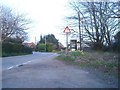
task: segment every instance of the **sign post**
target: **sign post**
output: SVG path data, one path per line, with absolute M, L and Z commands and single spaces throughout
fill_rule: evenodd
M 68 36 L 70 32 L 70 30 L 67 25 L 65 29 L 64 28 L 64 33 L 66 33 L 66 55 L 68 52 Z

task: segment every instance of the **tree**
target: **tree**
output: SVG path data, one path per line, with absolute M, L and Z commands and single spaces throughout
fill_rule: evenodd
M 50 47 L 51 49 L 58 49 L 60 47 L 58 46 L 58 40 L 55 38 L 54 34 L 48 34 L 48 35 L 46 35 L 46 36 L 42 37 L 42 35 L 40 36 L 40 40 L 38 44 L 46 44 L 46 46 L 50 46 L 48 48 Z M 47 50 L 47 47 L 46 47 Z M 47 45 L 48 44 L 48 45 Z
M 22 39 L 18 37 L 14 38 L 8 37 L 10 38 L 6 38 L 4 41 L 4 42 L 8 42 L 21 44 L 23 43 L 23 40 Z
M 81 23 L 84 28 L 84 36 L 90 39 L 96 49 L 102 49 L 104 45 L 106 45 L 110 47 L 112 46 L 112 43 L 113 37 L 118 30 L 117 26 L 118 27 L 120 23 L 120 21 L 118 21 L 119 17 L 117 19 L 116 17 L 120 15 L 118 12 L 119 10 L 119 6 L 118 2 L 83 2 L 75 1 L 77 2 L 72 2 L 71 5 L 73 9 L 74 10 L 81 15 L 80 20 L 79 17 L 75 16 L 73 17 L 69 17 L 69 19 L 73 19 L 77 20 L 79 19 Z
M 58 43 L 58 41 L 53 34 L 49 34 L 43 37 L 42 36 L 41 34 L 40 38 L 41 38 L 39 42 L 40 43 L 45 43 L 45 38 L 47 43 L 52 43 L 57 45 Z
M 39 43 L 45 43 L 45 41 L 42 36 L 41 34 Z
M 58 42 L 58 41 L 53 34 L 49 34 L 47 35 L 46 36 L 46 42 L 53 43 L 53 44 L 57 44 Z M 44 38 L 45 38 L 45 37 L 44 36 Z
M 2 34 L 1 35 L 1 40 L 4 41 L 8 38 L 10 37 L 13 38 L 19 37 L 20 38 L 24 41 L 27 37 L 26 38 L 27 34 L 25 30 L 29 29 L 28 28 L 28 24 L 32 23 L 31 22 L 28 18 L 27 20 L 24 15 L 20 14 L 16 14 L 9 8 L 4 6 L 0 6 L 0 29 Z

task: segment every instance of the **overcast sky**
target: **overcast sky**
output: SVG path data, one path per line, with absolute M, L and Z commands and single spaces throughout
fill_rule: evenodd
M 59 41 L 60 42 L 64 45 L 65 45 L 66 40 L 66 36 L 64 35 L 63 34 L 64 29 L 69 23 L 70 25 L 70 21 L 66 20 L 65 17 L 68 16 L 72 15 L 73 13 L 72 9 L 70 9 L 69 4 L 69 2 L 67 2 L 71 0 L 1 0 L 0 0 L 0 4 L 6 5 L 7 6 L 13 9 L 13 11 L 17 11 L 16 12 L 25 14 L 27 14 L 25 15 L 33 21 L 32 26 L 28 31 L 29 39 L 28 43 L 29 42 L 35 42 L 35 38 L 36 36 L 36 40 L 39 41 L 40 39 L 40 35 L 54 34 L 55 36 Z M 100 0 L 92 0 L 95 1 L 102 1 Z M 110 1 L 110 0 L 106 0 L 109 1 Z M 82 1 L 84 0 L 80 0 Z M 114 0 L 112 0 L 113 2 Z M 116 0 L 114 1 L 118 1 Z
M 9 7 L 13 9 L 13 11 L 15 11 L 21 13 L 26 14 L 28 18 L 31 18 L 33 22 L 32 26 L 33 27 L 28 30 L 29 34 L 28 33 L 29 37 L 29 42 L 35 42 L 35 36 L 38 42 L 39 40 L 39 38 L 41 34 L 44 35 L 50 34 L 54 34 L 57 39 L 65 45 L 65 35 L 62 35 L 63 32 L 65 27 L 67 26 L 67 21 L 65 20 L 65 16 L 66 16 L 70 15 L 71 11 L 70 13 L 70 8 L 68 6 L 68 0 L 0 0 L 0 3 Z

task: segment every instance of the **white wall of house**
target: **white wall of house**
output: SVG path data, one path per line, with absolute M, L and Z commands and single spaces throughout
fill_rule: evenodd
M 81 42 L 81 47 L 84 48 L 88 48 L 91 47 L 83 42 Z M 77 49 L 81 48 L 80 47 L 80 43 L 77 43 Z

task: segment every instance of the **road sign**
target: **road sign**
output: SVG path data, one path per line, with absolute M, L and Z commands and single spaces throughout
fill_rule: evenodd
M 64 33 L 70 33 L 70 30 L 68 26 L 67 25 L 64 31 Z
M 66 33 L 66 55 L 68 52 L 68 36 L 70 32 L 70 30 L 67 25 L 65 29 L 64 28 L 64 33 Z

